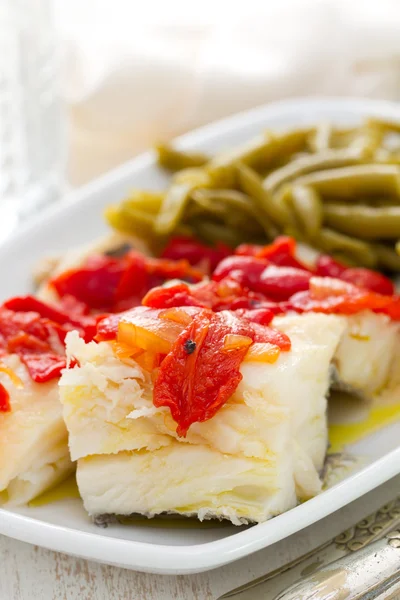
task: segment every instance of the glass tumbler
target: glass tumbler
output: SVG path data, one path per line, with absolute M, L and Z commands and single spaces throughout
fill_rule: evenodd
M 60 90 L 59 54 L 52 12 L 52 0 L 0 0 L 0 241 L 16 230 L 23 220 L 36 213 L 44 206 L 59 199 L 64 187 L 65 145 L 64 114 Z

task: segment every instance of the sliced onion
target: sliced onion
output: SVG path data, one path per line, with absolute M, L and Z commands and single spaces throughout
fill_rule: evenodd
M 184 328 L 184 325 L 165 319 L 159 319 L 158 316 L 149 315 L 144 314 L 136 314 L 132 319 L 124 317 L 120 320 L 118 326 L 117 341 L 126 345 L 156 353 L 167 354 L 170 350 L 172 345 Z
M 243 335 L 231 334 L 227 334 L 224 339 L 223 348 L 224 351 L 232 350 L 250 346 L 253 342 L 252 338 Z
M 8 375 L 8 376 L 16 388 L 21 389 L 25 386 L 19 376 L 15 373 L 16 372 L 2 363 L 0 363 L 0 372 L 3 372 Z
M 274 344 L 266 343 L 253 343 L 250 347 L 244 359 L 245 362 L 255 362 L 272 363 L 276 362 L 280 354 L 280 348 Z

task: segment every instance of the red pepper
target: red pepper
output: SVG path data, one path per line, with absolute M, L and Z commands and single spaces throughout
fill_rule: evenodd
M 10 398 L 9 394 L 3 384 L 0 383 L 0 413 L 3 412 L 9 412 L 11 409 L 10 402 Z
M 51 279 L 49 283 L 57 292 L 61 298 L 67 295 L 73 296 L 93 309 L 102 310 L 108 310 L 114 303 L 114 295 L 125 268 L 124 258 L 120 259 L 99 255 L 92 255 L 87 259 L 83 265 L 76 268 L 70 269 Z
M 307 290 L 312 274 L 304 270 L 291 267 L 278 267 L 271 265 L 265 269 L 261 274 L 259 282 L 256 283 L 254 287 L 255 290 L 262 293 L 276 301 L 288 300 L 294 294 L 300 291 Z
M 104 318 L 100 321 L 97 328 L 97 332 L 94 339 L 98 342 L 105 341 L 114 340 L 116 337 L 118 329 L 118 324 L 121 318 L 124 313 L 117 313 Z
M 66 359 L 56 354 L 49 352 L 43 352 L 38 354 L 21 352 L 20 358 L 25 365 L 33 381 L 40 383 L 44 383 L 61 376 L 61 371 L 66 367 Z
M 395 292 L 394 284 L 391 280 L 380 273 L 364 268 L 348 268 L 333 259 L 327 255 L 322 255 L 317 259 L 316 270 L 316 275 L 337 278 L 355 285 L 361 288 L 376 292 L 385 295 L 393 295 Z
M 293 295 L 288 302 L 288 307 L 299 312 L 320 312 L 328 314 L 343 314 L 348 315 L 358 313 L 368 309 L 373 312 L 387 314 L 392 320 L 400 320 L 400 297 L 383 295 L 360 288 L 355 285 L 336 279 L 314 277 L 310 282 L 310 289 Z
M 266 326 L 270 324 L 275 315 L 275 314 L 271 309 L 267 308 L 249 309 L 245 309 L 241 308 L 235 310 L 235 314 L 240 317 L 252 322 L 260 324 Z
M 322 255 L 318 257 L 316 264 L 316 270 L 315 275 L 325 277 L 340 278 L 345 273 L 346 267 L 338 262 L 328 255 Z
M 395 293 L 395 288 L 392 281 L 380 273 L 363 268 L 348 268 L 341 274 L 340 279 L 351 283 L 361 288 L 376 292 L 380 294 L 391 296 Z
M 265 259 L 269 262 L 275 265 L 280 266 L 292 267 L 304 270 L 310 270 L 309 268 L 296 258 L 296 243 L 294 239 L 286 236 L 280 236 L 271 244 L 264 246 L 247 244 L 243 244 L 237 247 L 235 251 L 235 255 L 250 256 Z
M 248 350 L 247 346 L 224 351 L 224 340 L 226 335 L 231 333 L 249 337 L 254 341 L 275 343 L 285 350 L 290 349 L 290 340 L 282 333 L 239 318 L 226 311 L 215 313 L 205 310 L 194 316 L 192 322 L 179 336 L 172 349 L 162 362 L 154 387 L 153 400 L 155 407 L 166 406 L 170 408 L 172 416 L 177 423 L 177 434 L 184 437 L 192 423 L 205 421 L 213 417 L 216 413 L 231 397 L 241 380 L 240 366 Z
M 141 300 L 148 290 L 170 279 L 177 278 L 183 279 L 193 282 L 200 281 L 203 277 L 203 273 L 190 265 L 188 261 L 183 259 L 176 261 L 146 257 L 135 251 L 131 250 L 121 257 L 112 257 L 100 255 L 91 255 L 83 265 L 65 272 L 52 279 L 50 284 L 62 299 L 66 295 L 72 296 L 92 310 L 99 311 L 116 312 L 140 305 Z
M 68 332 L 74 329 L 87 341 L 93 339 L 97 329 L 97 323 L 102 315 L 93 316 L 85 315 L 85 306 L 67 296 L 61 308 L 43 302 L 32 296 L 10 298 L 0 309 L 0 351 L 17 354 L 26 367 L 32 379 L 40 383 L 59 377 L 62 369 L 66 366 L 64 343 L 65 337 Z M 71 314 L 66 313 L 66 307 L 71 308 Z
M 252 289 L 259 282 L 261 274 L 269 263 L 267 260 L 248 256 L 232 256 L 223 260 L 217 267 L 212 276 L 213 281 L 220 281 L 226 278 L 230 278 L 237 281 L 242 285 Z
M 214 270 L 218 263 L 226 257 L 232 254 L 233 250 L 219 241 L 215 247 L 209 247 L 192 238 L 183 236 L 179 236 L 171 239 L 162 253 L 160 257 L 172 260 L 177 260 L 186 259 L 191 265 L 204 268 L 206 273 L 210 273 Z
M 296 243 L 294 239 L 286 236 L 280 236 L 271 244 L 263 247 L 256 256 L 260 258 L 266 259 L 273 264 L 277 266 L 291 267 L 307 271 L 311 269 L 307 267 L 296 258 Z

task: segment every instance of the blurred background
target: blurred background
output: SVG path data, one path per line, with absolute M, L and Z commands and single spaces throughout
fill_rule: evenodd
M 64 56 L 64 95 L 68 108 L 70 140 L 69 151 L 69 179 L 73 185 L 78 185 L 138 153 L 159 139 L 164 140 L 205 123 L 248 108 L 287 97 L 318 95 L 359 96 L 400 100 L 400 2 L 396 0 L 312 0 L 246 1 L 241 3 L 219 0 L 191 2 L 177 0 L 136 2 L 129 0 L 58 0 L 55 7 L 58 28 Z
M 285 0 L 262 2 L 251 0 L 241 3 L 222 0 L 183 1 L 81 0 L 0 0 L 1 45 L 0 118 L 0 193 L 2 197 L 1 222 L 11 229 L 16 196 L 22 213 L 29 214 L 41 205 L 60 197 L 69 186 L 79 186 L 140 152 L 158 141 L 163 141 L 198 126 L 242 110 L 287 97 L 318 95 L 360 96 L 396 100 L 400 99 L 400 1 L 391 0 Z M 9 208 L 8 221 L 5 217 L 5 206 Z

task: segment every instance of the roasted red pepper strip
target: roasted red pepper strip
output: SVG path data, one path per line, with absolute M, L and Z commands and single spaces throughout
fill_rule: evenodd
M 229 279 L 225 279 L 220 282 L 209 281 L 195 287 L 190 287 L 183 283 L 168 287 L 160 287 L 152 289 L 148 293 L 143 299 L 142 303 L 146 306 L 154 308 L 166 308 L 182 306 L 197 306 L 211 309 L 216 312 L 223 310 L 228 310 L 246 309 L 251 310 L 255 308 L 267 308 L 265 305 L 267 300 L 265 296 L 242 287 L 239 283 Z
M 317 258 L 315 274 L 318 276 L 336 278 L 340 278 L 346 270 L 346 267 L 328 255 L 322 255 Z
M 270 263 L 266 260 L 255 257 L 245 256 L 230 256 L 222 261 L 215 270 L 212 276 L 213 281 L 220 281 L 226 278 L 230 278 L 251 289 L 259 282 L 262 273 Z
M 203 272 L 191 266 L 187 260 L 174 261 L 165 259 L 149 258 L 133 250 L 120 257 L 114 257 L 99 255 L 92 255 L 79 267 L 68 270 L 48 282 L 57 292 L 62 299 L 66 294 L 72 296 L 84 303 L 92 310 L 100 310 L 110 312 L 119 312 L 140 305 L 142 298 L 148 290 L 170 279 L 178 278 L 193 282 L 200 281 L 203 277 Z
M 296 243 L 294 239 L 286 236 L 280 236 L 271 244 L 263 247 L 256 255 L 257 257 L 266 259 L 273 264 L 277 266 L 290 267 L 306 270 L 310 270 L 309 268 L 296 258 Z
M 318 259 L 316 265 L 316 275 L 326 277 L 338 278 L 355 285 L 361 288 L 366 289 L 385 295 L 393 295 L 395 292 L 394 284 L 391 280 L 380 273 L 364 268 L 348 268 L 327 255 L 321 255 Z
M 391 296 L 395 293 L 395 288 L 393 282 L 380 273 L 363 268 L 348 268 L 341 274 L 340 279 L 353 284 L 359 287 L 381 294 Z
M 288 302 L 288 307 L 299 312 L 320 312 L 328 314 L 343 314 L 348 315 L 358 313 L 364 310 L 370 310 L 374 312 L 386 314 L 394 320 L 400 320 L 400 297 L 396 296 L 387 296 L 366 290 L 338 279 L 314 277 L 310 283 L 310 290 L 306 291 L 300 292 L 292 296 Z
M 209 247 L 192 238 L 183 236 L 179 236 L 171 239 L 162 253 L 160 257 L 172 260 L 177 260 L 186 259 L 192 265 L 203 269 L 205 273 L 211 273 L 220 261 L 233 253 L 233 250 L 224 244 L 219 242 L 215 247 Z
M 3 412 L 9 412 L 11 409 L 10 402 L 10 398 L 8 393 L 6 389 L 2 383 L 0 383 L 0 413 Z
M 235 334 L 250 337 L 255 341 L 279 342 L 283 344 L 282 350 L 290 349 L 290 342 L 285 335 L 265 327 L 248 322 L 235 316 L 230 312 L 213 313 L 205 310 L 194 316 L 192 322 L 179 336 L 172 349 L 162 362 L 155 384 L 153 395 L 153 402 L 156 407 L 165 406 L 170 408 L 172 416 L 177 423 L 177 434 L 185 437 L 191 424 L 208 420 L 229 400 L 242 378 L 240 366 L 247 352 L 247 346 L 224 351 L 224 339 L 227 334 Z
M 66 366 L 64 343 L 65 337 L 68 332 L 74 329 L 87 341 L 92 340 L 97 330 L 97 323 L 102 315 L 93 316 L 82 314 L 86 309 L 69 296 L 60 308 L 43 302 L 31 296 L 10 298 L 0 309 L 0 352 L 12 354 L 17 354 L 26 367 L 33 381 L 40 383 L 59 377 L 62 369 Z M 70 316 L 64 308 L 68 306 L 72 312 Z
M 235 253 L 236 255 L 247 256 L 252 256 L 256 258 L 261 258 L 267 260 L 271 263 L 278 266 L 294 267 L 299 269 L 310 270 L 309 268 L 296 258 L 296 243 L 294 239 L 286 236 L 279 236 L 271 245 L 262 246 L 247 244 L 243 244 L 236 248 Z

